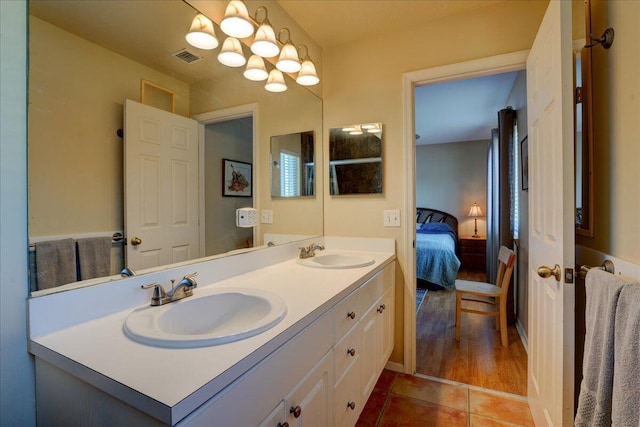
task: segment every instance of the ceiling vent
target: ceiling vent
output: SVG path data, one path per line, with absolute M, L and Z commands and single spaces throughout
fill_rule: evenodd
M 172 54 L 172 56 L 173 56 L 189 64 L 196 62 L 197 62 L 203 59 L 204 58 L 195 54 L 194 54 L 186 49 L 181 49 L 181 50 Z

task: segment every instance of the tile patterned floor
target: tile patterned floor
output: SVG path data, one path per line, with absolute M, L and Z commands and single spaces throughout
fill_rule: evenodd
M 462 384 L 397 373 L 388 370 L 384 370 L 357 423 L 357 427 L 389 427 L 393 426 L 450 427 L 530 427 L 534 426 L 526 399 L 518 396 L 494 392 Z

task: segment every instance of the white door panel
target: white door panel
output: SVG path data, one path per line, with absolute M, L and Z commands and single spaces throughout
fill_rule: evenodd
M 574 232 L 573 125 L 571 23 L 571 3 L 558 0 L 551 0 L 533 45 L 527 63 L 529 166 L 529 300 L 529 381 L 528 394 L 530 406 L 537 426 L 569 426 L 573 424 L 574 310 L 574 284 L 564 282 L 564 268 L 574 268 Z M 539 266 L 560 267 L 560 277 L 541 278 L 538 274 Z
M 200 257 L 199 243 L 198 136 L 198 122 L 190 119 L 127 100 L 125 104 L 125 231 L 128 239 L 127 250 L 127 266 L 134 269 L 145 269 Z M 133 237 L 138 237 L 142 242 L 137 245 L 131 244 Z

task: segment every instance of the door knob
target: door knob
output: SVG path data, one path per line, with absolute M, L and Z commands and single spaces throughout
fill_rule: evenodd
M 130 245 L 136 246 L 141 244 L 143 240 L 138 237 L 133 237 L 130 242 L 132 244 Z
M 554 276 L 557 281 L 561 281 L 561 267 L 557 264 L 556 264 L 553 269 L 547 266 L 542 266 L 538 268 L 537 272 L 540 277 L 545 278 L 550 278 L 548 277 Z

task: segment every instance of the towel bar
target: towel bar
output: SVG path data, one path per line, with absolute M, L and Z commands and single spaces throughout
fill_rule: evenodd
M 579 270 L 578 273 L 579 278 L 583 279 L 586 277 L 586 273 L 593 268 L 603 270 L 609 273 L 614 274 L 615 272 L 615 268 L 613 262 L 610 260 L 605 260 L 602 264 L 601 266 L 591 267 L 592 266 L 582 265 Z
M 115 232 L 111 237 L 113 246 L 121 245 L 126 243 L 126 240 L 121 232 Z M 37 242 L 35 243 L 29 243 L 28 248 L 29 252 L 35 252 L 36 248 Z M 63 238 L 67 236 L 61 236 L 58 238 Z M 78 237 L 74 239 L 76 240 L 81 237 Z M 52 236 L 52 240 L 54 239 Z

